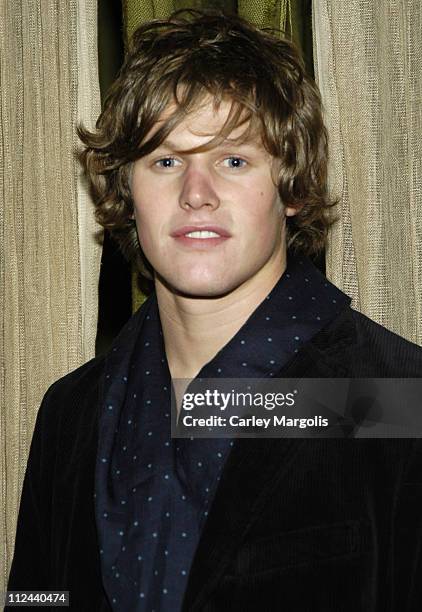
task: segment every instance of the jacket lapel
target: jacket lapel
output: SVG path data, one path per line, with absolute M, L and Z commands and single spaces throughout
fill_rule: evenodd
M 184 610 L 203 610 L 209 596 L 221 578 L 233 556 L 236 549 L 260 510 L 272 488 L 275 479 L 279 479 L 284 471 L 288 470 L 304 439 L 285 439 L 281 445 L 278 439 L 238 439 L 235 443 L 227 462 L 195 555 L 190 575 L 184 603 Z
M 287 472 L 292 468 L 296 456 L 305 440 L 296 438 L 276 439 L 243 439 L 236 440 L 222 474 L 220 482 L 193 561 L 184 601 L 184 610 L 203 610 L 210 594 L 223 576 L 239 545 L 263 507 L 275 484 L 279 484 Z M 350 308 L 346 308 L 328 327 L 316 334 L 312 341 L 305 345 L 292 361 L 277 374 L 279 378 L 331 378 L 346 377 L 352 348 L 356 341 L 356 331 Z

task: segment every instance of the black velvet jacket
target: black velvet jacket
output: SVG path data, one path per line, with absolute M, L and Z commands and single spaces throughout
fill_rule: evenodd
M 325 612 L 419 612 L 422 608 L 422 443 L 418 440 L 324 439 L 237 439 L 227 462 L 194 558 L 185 597 L 183 610 L 207 612 L 234 610 L 250 611 Z M 39 411 L 22 496 L 14 558 L 8 584 L 8 590 L 70 590 L 71 610 L 101 611 L 110 610 L 102 585 L 94 512 L 94 473 L 98 431 L 97 426 L 104 362 L 104 357 L 94 359 L 54 384 L 48 391 Z M 325 328 L 315 335 L 280 373 L 279 377 L 420 377 L 422 373 L 422 349 L 401 339 L 348 307 Z

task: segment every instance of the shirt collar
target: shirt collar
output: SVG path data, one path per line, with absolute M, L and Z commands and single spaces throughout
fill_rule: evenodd
M 243 326 L 234 336 L 200 372 L 197 377 L 204 378 L 222 377 L 229 378 L 257 378 L 277 375 L 283 366 L 320 330 L 339 314 L 351 301 L 349 297 L 327 280 L 308 258 L 289 255 L 285 271 L 267 296 L 251 314 Z
M 260 377 L 273 376 L 321 329 L 337 316 L 351 302 L 350 298 L 328 280 L 307 257 L 288 254 L 286 270 L 266 297 L 251 314 L 242 327 L 229 341 L 198 373 L 200 378 L 225 377 Z M 128 322 L 113 343 L 107 357 L 105 391 L 109 390 L 112 378 L 127 378 L 130 371 L 135 369 L 141 347 L 153 347 L 161 365 L 157 372 L 159 376 L 169 377 L 156 296 L 154 292 Z M 147 378 L 151 371 L 146 367 L 137 372 L 148 384 L 155 378 Z M 139 338 L 147 333 L 151 339 Z M 148 364 L 148 350 L 144 364 Z

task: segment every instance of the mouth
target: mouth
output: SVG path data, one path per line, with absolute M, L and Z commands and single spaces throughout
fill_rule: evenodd
M 216 237 L 218 238 L 222 236 L 216 232 L 212 231 L 204 230 L 200 230 L 198 231 L 193 231 L 185 234 L 183 235 L 190 238 L 203 239 L 207 239 Z
M 184 226 L 171 233 L 171 236 L 180 244 L 188 247 L 203 248 L 215 247 L 221 244 L 231 237 L 228 231 L 223 228 L 214 226 L 204 226 L 200 227 L 196 226 Z

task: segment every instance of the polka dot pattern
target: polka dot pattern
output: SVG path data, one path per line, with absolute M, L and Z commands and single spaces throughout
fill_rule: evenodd
M 193 558 L 227 460 L 235 441 L 227 439 L 171 439 L 170 398 L 171 382 L 164 347 L 156 297 L 152 295 L 124 328 L 108 354 L 104 385 L 104 409 L 100 417 L 94 500 L 104 585 L 114 610 L 175 612 L 180 610 Z M 327 281 L 307 259 L 289 258 L 286 272 L 240 330 L 199 374 L 198 378 L 255 378 L 276 376 L 304 345 L 351 300 Z

